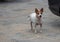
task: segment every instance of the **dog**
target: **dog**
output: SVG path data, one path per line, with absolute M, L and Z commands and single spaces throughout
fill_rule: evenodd
M 43 32 L 41 31 L 42 27 L 42 20 L 43 8 L 39 9 L 35 8 L 35 12 L 30 14 L 29 17 L 30 19 L 31 31 L 35 31 L 33 32 L 37 33 L 37 29 L 36 26 L 39 25 L 40 25 L 40 28 L 39 32 Z M 33 23 L 34 25 L 34 30 L 33 27 Z

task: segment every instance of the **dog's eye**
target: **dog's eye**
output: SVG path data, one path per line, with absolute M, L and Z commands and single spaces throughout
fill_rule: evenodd
M 42 14 L 37 15 L 40 17 L 41 15 Z
M 38 16 L 41 17 L 42 17 L 40 13 Z

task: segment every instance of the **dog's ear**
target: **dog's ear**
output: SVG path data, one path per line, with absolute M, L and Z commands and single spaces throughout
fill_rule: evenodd
M 40 9 L 41 15 L 43 12 L 43 8 Z
M 39 12 L 38 11 L 37 7 L 36 9 L 35 7 L 35 13 Z

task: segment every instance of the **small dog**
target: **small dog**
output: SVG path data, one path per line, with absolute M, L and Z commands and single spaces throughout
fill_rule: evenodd
M 43 32 L 41 31 L 42 25 L 42 24 L 41 20 L 43 12 L 43 8 L 39 9 L 35 8 L 35 13 L 30 14 L 29 19 L 30 17 L 30 20 L 31 30 L 34 31 L 36 34 L 37 32 L 36 26 L 39 25 L 40 25 L 40 30 L 38 31 Z M 36 29 L 33 30 L 33 25 L 31 24 L 34 24 L 34 28 Z

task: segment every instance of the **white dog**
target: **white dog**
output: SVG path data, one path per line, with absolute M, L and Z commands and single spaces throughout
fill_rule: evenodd
M 40 25 L 40 31 L 42 27 L 42 23 L 41 20 L 43 12 L 43 8 L 39 9 L 35 8 L 35 13 L 30 14 L 30 17 L 29 15 L 30 21 L 31 29 L 33 32 L 33 25 L 32 25 L 33 23 L 35 28 L 34 31 L 36 33 L 37 33 L 36 26 L 39 25 Z

